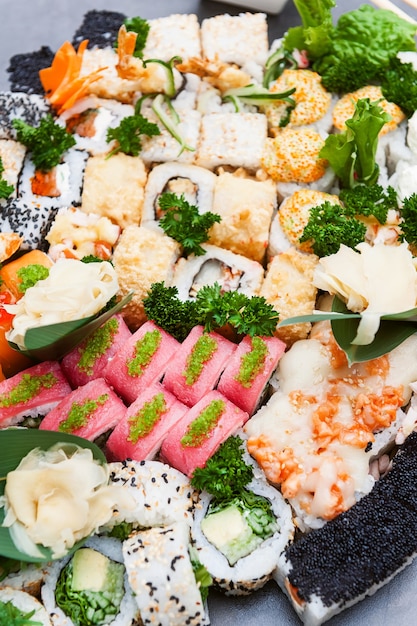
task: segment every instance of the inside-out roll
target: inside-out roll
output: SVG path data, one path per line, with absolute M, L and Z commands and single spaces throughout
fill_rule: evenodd
M 0 589 L 0 605 L 9 605 L 9 603 L 15 607 L 16 613 L 13 608 L 8 614 L 11 621 L 7 624 L 36 624 L 40 626 L 52 626 L 47 612 L 41 602 L 27 592 L 9 587 L 4 587 Z M 5 608 L 5 612 L 11 610 Z M 7 623 L 2 621 L 3 624 Z

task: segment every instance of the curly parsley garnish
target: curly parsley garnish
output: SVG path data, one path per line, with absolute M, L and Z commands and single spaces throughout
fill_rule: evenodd
M 162 134 L 157 124 L 151 122 L 141 114 L 137 114 L 123 118 L 117 127 L 108 129 L 106 137 L 107 142 L 114 140 L 118 143 L 113 150 L 105 157 L 108 158 L 117 153 L 122 152 L 131 156 L 138 156 L 142 148 L 141 136 L 145 135 L 149 137 Z
M 165 211 L 165 215 L 160 219 L 159 224 L 167 235 L 173 238 L 183 246 L 184 252 L 187 255 L 192 253 L 198 256 L 205 254 L 205 250 L 199 245 L 209 240 L 208 231 L 215 222 L 220 222 L 222 218 L 218 215 L 210 212 L 200 214 L 197 207 L 187 202 L 183 194 L 180 197 L 173 193 L 163 193 L 159 199 L 159 206 L 161 210 Z
M 50 170 L 61 162 L 62 154 L 76 144 L 76 139 L 63 127 L 56 123 L 51 115 L 47 114 L 41 121 L 39 127 L 33 127 L 22 120 L 18 119 L 13 119 L 12 124 L 16 131 L 17 140 L 21 143 L 25 145 L 32 154 L 32 161 L 37 169 L 45 172 Z

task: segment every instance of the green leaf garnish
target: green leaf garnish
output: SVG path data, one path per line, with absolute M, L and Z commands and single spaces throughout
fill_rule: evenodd
M 112 316 L 121 310 L 132 298 L 134 292 L 131 292 L 109 309 L 96 316 L 91 316 L 86 318 L 28 329 L 25 334 L 25 350 L 20 350 L 16 344 L 9 342 L 9 344 L 13 349 L 17 350 L 38 361 L 51 360 L 59 360 L 94 331 L 107 321 Z
M 161 134 L 159 128 L 156 123 L 151 122 L 141 114 L 137 114 L 123 118 L 118 126 L 107 130 L 106 139 L 107 142 L 116 141 L 116 147 L 106 155 L 107 159 L 119 152 L 132 156 L 138 156 L 142 148 L 141 134 L 149 137 Z
M 46 450 L 59 443 L 68 446 L 70 450 L 75 446 L 91 449 L 94 458 L 102 464 L 106 464 L 106 459 L 103 453 L 94 443 L 82 438 L 73 435 L 52 431 L 16 428 L 0 429 L 0 447 L 2 451 L 0 458 L 0 476 L 4 478 L 0 482 L 0 496 L 4 495 L 5 479 L 8 473 L 16 469 L 20 462 L 29 452 L 35 448 Z M 38 546 L 43 556 L 38 558 L 27 554 L 18 549 L 12 539 L 8 528 L 2 526 L 4 519 L 4 508 L 0 508 L 0 555 L 19 561 L 30 562 L 44 562 L 52 560 L 52 554 L 50 550 L 42 546 Z M 82 545 L 83 540 L 73 546 L 72 552 Z

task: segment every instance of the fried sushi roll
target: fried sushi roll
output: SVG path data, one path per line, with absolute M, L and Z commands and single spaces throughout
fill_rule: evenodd
M 258 295 L 264 278 L 264 270 L 261 264 L 243 256 L 210 244 L 204 244 L 205 255 L 197 256 L 191 255 L 186 258 L 179 259 L 175 266 L 172 283 L 178 290 L 178 295 L 181 300 L 189 300 L 194 298 L 202 286 L 219 283 L 223 291 L 237 291 L 249 296 Z
M 417 553 L 417 489 L 417 467 L 415 461 L 417 450 L 417 432 L 412 432 L 394 458 L 391 470 L 377 481 L 371 492 L 365 496 L 351 508 L 321 528 L 310 532 L 288 547 L 279 560 L 274 577 L 288 597 L 303 623 L 309 626 L 318 626 L 336 614 L 374 593 L 388 582 L 414 559 Z
M 154 623 L 160 626 L 182 626 L 186 624 L 193 626 L 202 626 L 209 623 L 201 592 L 193 570 L 192 558 L 189 551 L 190 545 L 190 530 L 187 524 L 179 522 L 173 525 L 136 532 L 123 542 L 123 555 L 128 575 L 129 582 L 134 593 L 143 623 Z

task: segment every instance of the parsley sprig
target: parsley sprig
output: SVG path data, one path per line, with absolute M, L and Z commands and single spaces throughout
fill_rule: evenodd
M 222 221 L 220 216 L 211 212 L 200 214 L 197 206 L 191 204 L 186 200 L 184 195 L 179 196 L 174 193 L 162 193 L 159 199 L 159 206 L 165 213 L 158 223 L 167 235 L 179 242 L 183 247 L 185 255 L 188 255 L 192 253 L 198 256 L 205 254 L 205 250 L 200 245 L 209 239 L 208 232 L 214 223 Z
M 76 139 L 63 127 L 55 122 L 51 114 L 47 114 L 41 121 L 38 127 L 34 127 L 19 119 L 14 119 L 12 124 L 16 131 L 17 140 L 26 146 L 31 153 L 33 163 L 38 170 L 47 172 L 60 163 L 63 153 L 76 144 Z
M 105 158 L 109 158 L 116 153 L 121 152 L 131 156 L 138 156 L 142 148 L 142 143 L 141 136 L 145 135 L 149 137 L 161 134 L 158 125 L 150 121 L 140 113 L 123 118 L 117 127 L 108 129 L 106 137 L 107 142 L 116 141 L 116 145 Z

